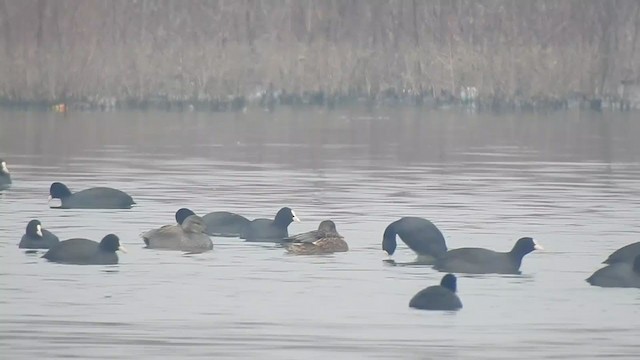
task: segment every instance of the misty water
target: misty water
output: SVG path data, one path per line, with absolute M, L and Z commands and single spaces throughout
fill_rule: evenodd
M 640 350 L 640 290 L 593 288 L 584 281 L 613 250 L 640 239 L 640 123 L 634 113 L 567 113 L 499 115 L 397 108 L 367 109 L 250 111 L 229 114 L 140 112 L 88 113 L 0 112 L 0 156 L 7 161 L 13 180 L 12 188 L 0 192 L 0 353 L 7 359 L 59 358 L 104 359 L 132 359 L 248 357 L 270 359 L 313 358 L 395 358 L 509 359 L 635 357 Z M 429 312 L 410 309 L 407 302 L 421 289 L 438 283 L 443 275 L 427 266 L 390 266 L 380 246 L 385 226 L 402 216 L 420 216 L 430 219 L 441 229 L 450 248 L 473 246 L 508 251 L 518 237 L 532 236 L 547 249 L 526 255 L 519 275 L 459 276 L 458 285 L 464 308 L 458 312 Z M 326 256 L 292 256 L 277 245 L 248 243 L 236 238 L 214 238 L 214 251 L 196 254 L 144 249 L 139 233 L 174 221 L 174 211 L 185 206 L 202 215 L 219 209 L 237 212 L 250 218 L 272 217 L 281 206 L 291 206 L 303 222 L 290 225 L 290 234 L 315 229 L 321 220 L 332 219 L 351 247 L 349 252 Z M 50 263 L 17 247 L 29 219 L 36 218 L 62 239 L 82 237 L 98 240 L 113 231 L 129 250 L 115 266 L 76 266 Z M 73 191 L 95 186 L 110 186 L 129 192 L 138 204 L 132 210 L 60 210 L 47 207 L 48 188 L 52 181 L 64 181 Z M 399 263 L 414 261 L 415 254 L 400 242 L 394 258 Z

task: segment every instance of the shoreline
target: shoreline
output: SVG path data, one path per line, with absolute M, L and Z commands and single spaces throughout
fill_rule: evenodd
M 393 88 L 374 95 L 327 94 L 321 91 L 298 94 L 289 94 L 283 91 L 267 92 L 251 96 L 229 96 L 225 98 L 209 100 L 173 99 L 163 96 L 158 96 L 147 99 L 126 99 L 120 100 L 115 98 L 69 99 L 55 101 L 39 100 L 22 100 L 0 99 L 0 109 L 8 110 L 69 112 L 74 111 L 93 111 L 102 112 L 111 111 L 150 110 L 176 112 L 241 112 L 250 109 L 262 109 L 266 111 L 274 111 L 280 108 L 313 108 L 336 109 L 354 106 L 361 106 L 369 108 L 386 107 L 416 107 L 428 109 L 461 109 L 478 112 L 493 112 L 508 113 L 565 111 L 577 109 L 596 111 L 610 110 L 615 111 L 640 111 L 640 105 L 618 96 L 613 95 L 600 98 L 590 98 L 583 94 L 561 97 L 514 98 L 481 96 L 471 97 L 464 97 L 464 92 L 459 97 L 448 93 L 442 93 L 436 97 L 431 94 L 415 94 L 409 91 L 397 93 Z
M 640 3 L 632 0 L 607 1 L 551 2 L 545 0 L 454 3 L 438 1 L 260 2 L 170 2 L 154 0 L 103 4 L 74 0 L 61 3 L 44 1 L 0 2 L 0 28 L 0 107 L 69 110 L 162 109 L 174 111 L 239 111 L 255 106 L 273 110 L 280 106 L 317 106 L 331 108 L 349 105 L 416 105 L 434 108 L 458 106 L 485 111 L 543 111 L 578 108 L 640 110 Z

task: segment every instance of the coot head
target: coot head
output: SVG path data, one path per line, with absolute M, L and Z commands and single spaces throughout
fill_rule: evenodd
M 274 222 L 278 224 L 284 225 L 285 227 L 289 225 L 292 221 L 300 222 L 299 218 L 297 217 L 295 213 L 291 208 L 287 207 L 284 207 L 278 211 L 275 217 Z
M 70 190 L 67 186 L 62 183 L 58 182 L 55 182 L 51 184 L 50 189 L 50 199 L 56 198 L 57 199 L 62 199 L 71 196 L 72 194 Z
M 26 234 L 30 236 L 38 237 L 42 237 L 43 236 L 41 223 L 39 220 L 33 219 L 27 225 L 26 230 Z
M 175 218 L 177 223 L 181 225 L 188 216 L 195 215 L 195 214 L 192 210 L 185 208 L 180 208 L 175 214 Z
M 396 233 L 394 229 L 393 230 L 393 226 L 389 225 L 385 230 L 383 237 L 382 248 L 388 255 L 393 255 L 397 247 L 396 237 Z
M 457 290 L 457 279 L 454 274 L 448 273 L 442 279 L 440 285 L 445 288 L 446 288 L 455 293 Z
M 538 244 L 530 237 L 523 237 L 518 240 L 511 251 L 511 253 L 516 255 L 523 256 L 532 252 L 535 250 L 545 250 L 542 246 Z
M 126 253 L 127 251 L 125 247 L 121 245 L 118 236 L 117 236 L 113 234 L 108 234 L 101 240 L 100 244 L 100 248 L 103 250 L 110 252 L 122 251 L 122 252 Z
M 0 173 L 4 174 L 8 174 L 10 173 L 8 168 L 7 165 L 6 161 L 5 161 L 2 159 L 0 159 Z

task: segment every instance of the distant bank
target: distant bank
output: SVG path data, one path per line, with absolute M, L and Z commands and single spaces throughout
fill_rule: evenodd
M 0 106 L 49 109 L 56 111 L 134 109 L 160 109 L 186 111 L 237 111 L 253 106 L 274 109 L 280 106 L 309 106 L 336 107 L 355 104 L 378 105 L 413 105 L 439 108 L 458 106 L 477 110 L 526 111 L 580 108 L 629 110 L 640 109 L 640 4 L 637 0 L 531 1 L 368 1 L 364 0 L 286 1 L 221 1 L 211 2 L 146 0 L 123 2 L 107 2 L 26 0 L 17 2 L 0 1 Z

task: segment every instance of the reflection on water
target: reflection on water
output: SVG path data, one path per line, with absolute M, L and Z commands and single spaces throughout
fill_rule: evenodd
M 570 114 L 494 116 L 388 109 L 375 111 L 314 111 L 232 114 L 119 113 L 0 113 L 0 156 L 8 161 L 15 182 L 10 190 L 0 192 L 0 344 L 3 356 L 19 360 L 39 357 L 120 358 L 203 358 L 236 356 L 279 359 L 296 357 L 385 358 L 545 358 L 634 357 L 637 349 L 640 292 L 635 289 L 599 289 L 584 282 L 612 250 L 638 239 L 640 198 L 640 123 L 629 114 Z M 458 287 L 465 308 L 457 313 L 421 312 L 407 308 L 409 299 L 420 289 L 439 282 L 441 275 L 427 266 L 388 266 L 379 245 L 386 224 L 406 214 L 429 218 L 441 228 L 450 247 L 478 246 L 507 251 L 520 236 L 532 236 L 548 249 L 525 256 L 521 276 L 459 276 Z M 248 243 L 232 238 L 215 238 L 213 252 L 192 255 L 143 249 L 139 233 L 173 221 L 174 210 L 185 205 L 200 214 L 216 210 L 232 210 L 250 217 L 272 217 L 281 206 L 291 206 L 304 223 L 289 226 L 292 233 L 315 229 L 319 221 L 331 217 L 350 245 L 351 252 L 317 257 L 292 256 L 276 245 Z M 36 218 L 62 239 L 79 236 L 98 239 L 110 232 L 117 233 L 129 249 L 116 266 L 67 266 L 43 262 L 39 254 L 26 254 L 16 247 L 29 219 Z M 138 205 L 130 210 L 56 210 L 46 207 L 50 182 L 63 181 L 73 190 L 104 185 L 119 188 L 133 195 Z M 394 258 L 399 264 L 414 261 L 414 255 L 402 243 Z

